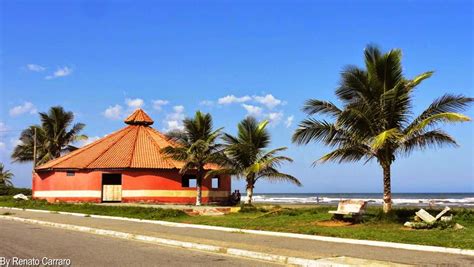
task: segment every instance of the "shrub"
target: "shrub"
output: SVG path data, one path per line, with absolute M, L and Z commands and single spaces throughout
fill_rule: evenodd
M 20 188 L 10 187 L 0 186 L 0 196 L 12 196 L 18 194 L 23 194 L 29 196 L 33 195 L 32 194 L 32 190 L 28 188 Z
M 268 211 L 264 208 L 258 207 L 251 204 L 242 204 L 240 207 L 242 208 L 238 211 L 241 213 L 247 213 L 260 212 L 264 212 Z

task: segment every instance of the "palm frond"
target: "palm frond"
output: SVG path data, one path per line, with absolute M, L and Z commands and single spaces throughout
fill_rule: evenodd
M 337 132 L 337 127 L 333 124 L 323 120 L 321 121 L 311 118 L 307 118 L 300 123 L 298 127 L 295 131 L 292 137 L 292 142 L 299 144 L 307 144 L 313 141 L 321 141 L 325 143 L 330 143 L 335 136 Z
M 217 176 L 224 175 L 239 175 L 240 173 L 239 171 L 233 168 L 221 168 L 214 170 L 210 170 L 206 172 L 205 179 L 206 179 Z
M 331 102 L 327 101 L 323 101 L 315 99 L 310 99 L 305 102 L 302 111 L 309 115 L 322 114 L 324 114 L 332 116 L 336 116 L 340 114 L 342 112 L 341 111 L 336 105 Z
M 467 108 L 470 103 L 474 101 L 474 98 L 467 97 L 460 95 L 455 95 L 445 94 L 445 95 L 437 99 L 424 111 L 416 118 L 413 121 L 410 125 L 406 127 L 405 131 L 406 133 L 410 132 L 414 128 L 422 121 L 428 118 L 441 113 L 455 113 L 463 111 Z
M 455 140 L 449 135 L 443 131 L 439 129 L 435 129 L 424 133 L 414 135 L 404 141 L 400 146 L 402 153 L 407 154 L 411 152 L 415 149 L 423 149 L 440 147 L 445 145 L 450 146 L 454 146 L 454 147 L 458 146 Z
M 408 82 L 407 87 L 411 90 L 417 86 L 423 81 L 429 78 L 433 75 L 434 71 L 428 71 L 423 73 L 419 75 L 418 75 L 410 81 Z
M 161 149 L 161 152 L 165 154 L 167 157 L 177 161 L 186 161 L 188 158 L 188 149 L 184 147 L 176 147 L 168 146 Z
M 256 181 L 260 179 L 264 179 L 269 181 L 272 182 L 289 182 L 298 186 L 302 186 L 301 182 L 295 177 L 289 174 L 283 173 L 280 172 L 273 168 L 272 169 L 268 169 L 268 170 L 259 174 L 255 179 Z
M 341 75 L 341 81 L 336 93 L 339 99 L 340 99 L 347 104 L 360 100 L 369 103 L 372 98 L 370 87 L 370 83 L 369 78 L 367 72 L 357 67 L 353 66 L 346 66 Z
M 411 125 L 406 134 L 411 135 L 417 132 L 425 130 L 425 128 L 430 127 L 428 126 L 433 126 L 439 123 L 449 123 L 464 122 L 472 120 L 469 117 L 459 113 L 450 112 L 446 112 L 444 113 L 438 113 L 430 116 L 422 120 L 417 121 L 417 124 L 415 124 Z
M 375 156 L 371 152 L 364 148 L 359 146 L 352 146 L 350 147 L 345 147 L 336 149 L 320 158 L 319 160 L 314 162 L 313 165 L 317 164 L 319 162 L 324 163 L 330 161 L 335 161 L 340 163 L 345 162 L 353 162 L 358 161 L 364 158 L 366 158 L 369 160 Z
M 387 144 L 389 142 L 396 142 L 402 138 L 403 134 L 396 128 L 393 128 L 382 132 L 378 135 L 374 137 L 371 145 L 373 150 L 377 150 L 381 148 Z

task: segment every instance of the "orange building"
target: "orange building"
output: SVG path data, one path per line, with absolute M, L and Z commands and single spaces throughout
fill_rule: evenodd
M 125 120 L 127 126 L 90 144 L 35 168 L 32 187 L 34 199 L 45 199 L 51 202 L 59 201 L 76 202 L 145 202 L 191 204 L 195 203 L 196 193 L 196 180 L 193 174 L 180 175 L 179 173 L 182 163 L 165 157 L 160 151 L 164 147 L 177 145 L 168 140 L 163 134 L 151 127 L 153 121 L 142 109 L 138 109 Z M 229 175 L 203 180 L 202 203 L 226 202 L 230 196 L 231 186 L 231 180 Z

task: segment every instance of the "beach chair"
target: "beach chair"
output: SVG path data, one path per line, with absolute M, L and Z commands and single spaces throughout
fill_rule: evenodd
M 367 201 L 359 200 L 341 200 L 338 205 L 338 207 L 336 211 L 329 211 L 330 214 L 333 214 L 334 219 L 342 220 L 345 215 L 349 215 L 351 216 L 353 220 L 357 222 L 361 220 L 362 216 L 366 211 L 367 205 Z

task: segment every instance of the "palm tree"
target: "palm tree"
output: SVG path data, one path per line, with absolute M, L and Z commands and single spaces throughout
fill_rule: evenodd
M 72 124 L 74 119 L 74 114 L 71 112 L 67 112 L 60 106 L 55 106 L 50 108 L 47 113 L 39 112 L 41 123 L 40 125 L 33 125 L 22 131 L 19 139 L 21 142 L 15 148 L 12 154 L 13 161 L 22 162 L 34 161 L 33 150 L 34 150 L 35 132 L 36 130 L 36 165 L 40 165 L 46 162 L 59 157 L 64 153 L 70 152 L 78 148 L 71 144 L 78 141 L 87 139 L 87 136 L 80 134 L 85 125 L 81 123 Z
M 166 135 L 178 145 L 165 147 L 161 151 L 170 158 L 184 163 L 180 170 L 181 175 L 192 172 L 196 174 L 196 206 L 200 206 L 202 202 L 202 182 L 205 177 L 207 167 L 213 164 L 219 164 L 222 160 L 222 146 L 216 142 L 220 136 L 221 129 L 213 130 L 212 116 L 208 113 L 204 114 L 199 111 L 196 111 L 194 118 L 187 118 L 183 120 L 184 129 L 181 131 L 172 131 Z
M 283 162 L 293 162 L 291 158 L 283 156 L 277 154 L 287 149 L 285 146 L 268 151 L 264 150 L 269 146 L 271 138 L 267 129 L 268 121 L 258 123 L 256 119 L 252 117 L 247 117 L 238 124 L 238 133 L 236 137 L 229 134 L 224 134 L 223 139 L 225 143 L 225 152 L 227 157 L 227 161 L 224 168 L 209 172 L 208 176 L 220 174 L 226 174 L 233 175 L 246 180 L 246 189 L 247 193 L 246 204 L 252 204 L 253 192 L 256 182 L 261 179 L 265 179 L 271 181 L 288 181 L 301 187 L 301 184 L 299 180 L 291 175 L 279 172 L 277 169 Z
M 408 79 L 403 76 L 401 61 L 401 50 L 395 49 L 383 54 L 377 47 L 368 46 L 365 51 L 365 69 L 352 66 L 346 67 L 341 74 L 341 83 L 335 92 L 342 104 L 342 108 L 337 107 L 334 103 L 313 99 L 306 101 L 303 111 L 309 115 L 324 115 L 334 120 L 330 121 L 308 118 L 302 121 L 293 136 L 293 142 L 300 144 L 307 144 L 312 141 L 321 142 L 335 149 L 318 160 L 321 162 L 336 161 L 340 163 L 363 160 L 368 161 L 376 159 L 383 170 L 384 200 L 383 209 L 385 213 L 391 210 L 391 166 L 398 156 L 407 155 L 415 149 L 421 149 L 446 145 L 457 146 L 456 140 L 436 126 L 442 123 L 449 123 L 469 121 L 468 117 L 457 112 L 464 110 L 473 99 L 468 97 L 447 94 L 437 99 L 424 111 L 412 120 L 412 105 L 414 88 L 424 80 L 432 76 L 432 71 L 423 73 L 412 79 Z
M 4 168 L 4 164 L 2 163 L 0 163 L 0 187 L 12 187 L 13 185 L 12 181 L 11 181 L 14 176 L 14 174 L 9 170 L 5 170 Z

